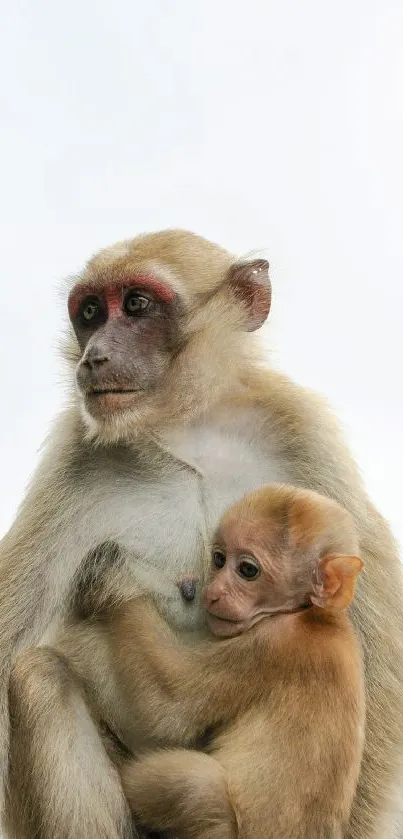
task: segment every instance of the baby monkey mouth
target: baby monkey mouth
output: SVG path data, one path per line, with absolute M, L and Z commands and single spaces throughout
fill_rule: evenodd
M 213 612 L 208 610 L 207 615 L 211 618 L 221 621 L 225 623 L 235 623 L 233 624 L 241 623 L 243 619 L 227 617 L 213 613 Z
M 240 634 L 248 628 L 245 624 L 243 620 L 220 616 L 217 615 L 209 611 L 207 613 L 207 626 L 214 636 L 225 638 L 230 638 Z

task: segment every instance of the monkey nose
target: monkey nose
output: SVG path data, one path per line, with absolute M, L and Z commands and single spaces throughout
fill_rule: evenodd
M 220 599 L 220 594 L 215 595 L 214 590 L 211 585 L 207 585 L 203 591 L 202 600 L 204 607 L 208 609 L 212 605 Z
M 88 349 L 84 356 L 83 360 L 83 364 L 91 369 L 93 369 L 102 365 L 109 361 L 109 358 L 106 353 L 102 348 L 94 346 Z

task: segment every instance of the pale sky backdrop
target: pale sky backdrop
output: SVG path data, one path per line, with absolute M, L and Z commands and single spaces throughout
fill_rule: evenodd
M 167 226 L 184 226 L 215 240 L 238 253 L 265 248 L 272 264 L 273 310 L 266 341 L 275 362 L 300 382 L 325 392 L 343 422 L 371 494 L 402 542 L 403 298 L 403 5 L 401 0 L 338 0 L 337 4 L 315 0 L 112 0 L 68 0 L 7 0 L 2 6 L 0 35 L 1 105 L 0 201 L 2 252 L 0 325 L 1 391 L 1 460 L 0 535 L 10 525 L 48 424 L 64 399 L 56 347 L 63 310 L 56 288 L 64 276 L 77 270 L 93 251 L 124 237 Z

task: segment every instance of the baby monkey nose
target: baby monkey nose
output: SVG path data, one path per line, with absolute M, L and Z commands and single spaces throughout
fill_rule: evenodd
M 204 589 L 202 598 L 204 607 L 208 609 L 211 606 L 220 599 L 220 592 L 216 590 L 212 584 L 208 584 Z
M 196 591 L 198 579 L 197 578 L 185 577 L 179 584 L 179 588 L 181 593 L 184 600 L 189 602 L 194 600 L 196 595 Z

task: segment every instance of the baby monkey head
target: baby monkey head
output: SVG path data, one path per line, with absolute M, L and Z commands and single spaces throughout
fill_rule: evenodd
M 211 580 L 202 593 L 209 627 L 215 636 L 229 637 L 241 634 L 263 619 L 278 614 L 297 611 L 312 607 L 328 612 L 337 612 L 346 608 L 353 598 L 357 576 L 364 566 L 358 555 L 358 540 L 353 521 L 345 509 L 335 502 L 316 493 L 286 485 L 268 485 L 246 496 L 226 512 L 215 535 L 212 552 Z

